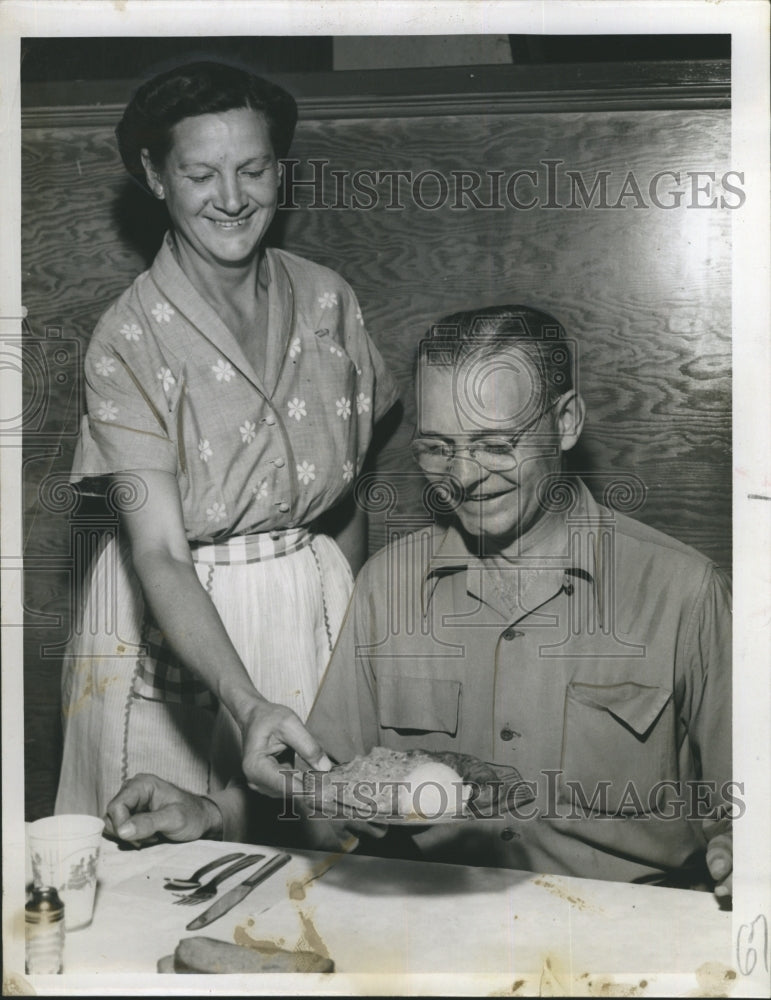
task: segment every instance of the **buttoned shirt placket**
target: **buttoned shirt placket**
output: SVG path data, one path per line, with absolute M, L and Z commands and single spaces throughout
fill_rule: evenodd
M 289 515 L 288 524 L 292 524 L 293 503 L 299 496 L 299 487 L 293 448 L 281 413 L 272 400 L 282 376 L 295 326 L 294 292 L 290 278 L 282 267 L 280 277 L 276 272 L 276 266 L 269 253 L 266 257 L 268 272 L 268 328 L 281 331 L 279 351 L 268 352 L 265 379 L 260 378 L 233 335 L 213 309 L 200 295 L 181 272 L 175 272 L 161 256 L 153 267 L 153 278 L 161 294 L 168 298 L 182 317 L 218 350 L 255 389 L 270 412 L 260 420 L 262 425 L 276 431 L 281 440 L 281 445 L 271 463 L 285 479 L 286 489 L 277 491 L 281 494 L 274 502 L 280 513 Z

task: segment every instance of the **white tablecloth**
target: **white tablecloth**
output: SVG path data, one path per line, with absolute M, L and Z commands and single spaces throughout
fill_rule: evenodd
M 222 918 L 197 934 L 240 943 L 270 941 L 290 950 L 299 947 L 329 953 L 338 971 L 332 976 L 267 976 L 245 983 L 241 976 L 158 976 L 155 965 L 189 933 L 184 926 L 205 907 L 174 906 L 174 896 L 163 888 L 164 875 L 187 875 L 209 859 L 237 849 L 255 851 L 257 847 L 206 842 L 123 851 L 104 840 L 95 915 L 90 927 L 66 935 L 64 976 L 27 977 L 37 992 L 57 995 L 162 992 L 166 994 L 323 993 L 552 995 L 605 996 L 727 995 L 733 988 L 731 919 L 709 894 L 492 869 L 480 869 L 349 855 L 336 859 L 310 852 L 293 852 L 293 860 Z

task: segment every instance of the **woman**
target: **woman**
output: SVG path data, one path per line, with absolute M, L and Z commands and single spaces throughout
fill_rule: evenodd
M 65 660 L 63 684 L 64 755 L 55 811 L 101 813 L 122 782 L 138 771 L 150 771 L 198 794 L 225 784 L 239 768 L 256 787 L 277 794 L 282 787 L 274 754 L 289 745 L 317 767 L 326 765 L 321 750 L 303 726 L 343 616 L 352 584 L 351 567 L 333 539 L 310 530 L 314 521 L 344 501 L 365 458 L 374 423 L 394 403 L 397 391 L 363 325 L 355 295 L 336 272 L 261 243 L 276 211 L 282 166 L 296 123 L 296 103 L 286 91 L 243 71 L 215 63 L 195 63 L 158 76 L 138 89 L 116 130 L 123 163 L 167 208 L 171 227 L 154 262 L 106 312 L 96 327 L 85 361 L 87 405 L 71 481 L 112 477 L 111 497 L 123 497 L 120 539 L 105 542 L 84 596 L 81 626 Z M 353 517 L 339 536 L 356 566 L 355 539 L 361 525 Z M 213 706 L 221 706 L 213 737 Z M 118 620 L 107 628 L 111 605 Z

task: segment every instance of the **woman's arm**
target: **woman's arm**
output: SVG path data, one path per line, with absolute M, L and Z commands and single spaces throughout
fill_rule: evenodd
M 147 605 L 170 646 L 180 658 L 214 693 L 233 715 L 243 736 L 243 767 L 247 780 L 261 791 L 278 795 L 286 790 L 273 755 L 290 746 L 314 767 L 328 768 L 321 748 L 289 708 L 266 701 L 257 691 L 236 651 L 216 609 L 197 577 L 185 534 L 179 492 L 175 477 L 167 472 L 147 470 L 139 473 L 147 487 L 147 501 L 141 509 L 122 513 L 122 523 L 129 540 L 133 564 L 141 585 Z

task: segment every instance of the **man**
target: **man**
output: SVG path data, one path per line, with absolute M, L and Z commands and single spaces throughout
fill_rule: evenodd
M 371 559 L 360 574 L 338 642 L 307 725 L 331 757 L 343 762 L 378 745 L 398 749 L 454 750 L 519 772 L 530 794 L 527 806 L 511 803 L 478 820 L 425 826 L 412 837 L 422 856 L 431 859 L 607 879 L 697 886 L 705 881 L 704 855 L 719 896 L 730 895 L 731 845 L 728 816 L 738 802 L 731 779 L 730 609 L 726 584 L 713 564 L 685 545 L 597 503 L 581 480 L 563 470 L 563 456 L 579 441 L 585 409 L 575 381 L 569 341 L 553 316 L 513 305 L 458 313 L 441 321 L 421 346 L 417 375 L 418 427 L 413 452 L 430 484 L 425 497 L 451 516 L 449 526 L 430 525 L 388 545 Z M 334 844 L 335 825 L 308 820 L 317 846 Z M 218 803 L 228 837 L 236 813 L 224 798 Z M 135 789 L 132 805 L 120 804 L 120 820 L 148 799 Z M 218 809 L 208 817 L 219 829 Z

